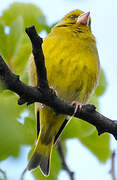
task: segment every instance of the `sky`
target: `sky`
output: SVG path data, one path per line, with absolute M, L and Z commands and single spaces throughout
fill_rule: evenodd
M 86 12 L 90 11 L 92 19 L 92 30 L 97 40 L 97 46 L 99 54 L 101 66 L 105 73 L 108 84 L 107 89 L 105 93 L 100 99 L 100 112 L 106 116 L 114 120 L 117 120 L 117 110 L 116 106 L 117 102 L 117 44 L 116 46 L 117 38 L 117 0 L 26 0 L 22 1 L 20 0 L 16 2 L 24 2 L 28 3 L 32 2 L 40 7 L 47 18 L 48 23 L 51 24 L 61 19 L 65 14 L 74 9 L 80 9 Z M 67 158 L 67 162 L 72 171 L 76 172 L 75 178 L 82 180 L 88 179 L 93 180 L 105 179 L 106 180 L 111 180 L 111 176 L 109 175 L 110 165 L 110 159 L 106 164 L 102 164 L 87 150 L 82 146 L 79 141 L 74 140 L 70 140 L 66 143 L 70 150 L 68 152 Z M 10 172 L 9 180 L 17 180 L 13 179 L 14 171 L 15 167 L 22 163 L 22 159 L 26 159 L 24 164 L 22 164 L 21 169 L 16 169 L 15 172 L 17 174 L 22 172 L 23 167 L 25 167 L 27 162 L 26 155 L 30 148 L 22 147 L 21 150 L 21 158 L 18 160 L 11 157 L 10 156 L 9 161 L 0 163 L 0 168 L 5 169 Z M 0 14 L 3 9 L 7 8 L 15 0 L 0 0 Z M 117 143 L 112 136 L 111 145 L 111 150 L 117 150 Z M 66 180 L 70 180 L 64 171 L 62 171 L 59 176 L 59 180 L 63 179 Z M 24 180 L 34 180 L 30 173 L 26 173 Z M 14 162 L 14 166 L 11 167 L 11 161 Z M 75 155 L 78 154 L 78 156 Z M 116 163 L 117 165 L 117 160 Z

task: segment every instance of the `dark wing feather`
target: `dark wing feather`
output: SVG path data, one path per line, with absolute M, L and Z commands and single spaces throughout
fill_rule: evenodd
M 63 130 L 67 124 L 69 120 L 68 116 L 67 116 L 64 121 L 56 135 L 54 141 L 54 145 L 56 143 Z
M 39 134 L 40 128 L 40 113 L 38 109 L 37 114 L 37 139 Z

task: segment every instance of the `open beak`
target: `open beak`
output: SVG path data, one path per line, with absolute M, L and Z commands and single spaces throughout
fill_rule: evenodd
M 89 22 L 90 12 L 86 12 L 88 13 L 84 13 L 79 16 L 76 22 L 76 25 L 78 23 L 88 26 L 89 24 Z

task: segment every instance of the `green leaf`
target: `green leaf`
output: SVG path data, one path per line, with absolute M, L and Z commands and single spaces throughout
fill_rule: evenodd
M 96 129 L 91 135 L 84 138 L 82 138 L 80 139 L 81 143 L 87 147 L 100 161 L 105 162 L 106 162 L 108 158 L 109 158 L 111 154 L 110 145 L 110 135 L 106 133 L 107 134 L 103 134 L 100 136 L 98 136 L 97 131 Z
M 21 106 L 18 106 L 17 103 L 17 96 L 13 95 L 11 92 L 10 96 L 8 91 L 7 91 L 0 94 L 0 136 L 0 160 L 2 160 L 6 158 L 11 155 L 16 156 L 18 156 L 21 144 L 30 145 L 32 145 L 34 142 L 36 134 L 36 122 L 33 116 L 24 118 L 24 124 L 21 123 L 17 120 L 21 119 L 21 114 L 25 112 L 26 111 L 26 107 L 25 105 Z
M 3 160 L 12 155 L 17 157 L 19 154 L 21 144 L 22 145 L 33 145 L 35 141 L 36 137 L 36 121 L 34 117 L 30 112 L 30 118 L 29 116 L 24 118 L 24 124 L 20 123 L 20 121 L 18 121 L 24 117 L 20 116 L 26 111 L 29 111 L 30 108 L 33 108 L 33 106 L 29 108 L 26 108 L 26 105 L 21 106 L 17 105 L 17 95 L 16 97 L 13 93 L 9 93 L 11 92 L 7 90 L 6 91 L 2 91 L 4 92 L 0 94 L 0 160 Z
M 108 134 L 103 134 L 105 135 L 98 136 L 97 131 L 94 127 L 86 122 L 79 119 L 74 119 L 76 118 L 72 119 L 64 131 L 61 138 L 64 140 L 69 138 L 73 138 L 77 137 L 81 142 L 84 145 L 101 161 L 105 162 L 110 156 L 110 135 Z
M 14 20 L 20 16 L 22 16 L 22 17 L 24 21 L 24 26 L 25 28 L 29 26 L 35 25 L 36 28 L 38 32 L 42 31 L 43 30 L 43 26 L 45 25 L 47 25 L 46 22 L 45 17 L 40 9 L 36 6 L 32 4 L 17 3 L 13 3 L 7 10 L 4 10 L 1 18 L 2 19 L 4 20 L 7 26 L 11 26 L 11 25 L 14 21 Z M 40 26 L 41 24 L 42 26 Z
M 23 72 L 27 64 L 27 62 L 31 53 L 31 49 L 32 49 L 30 41 L 26 33 L 25 32 L 25 28 L 28 26 L 35 25 L 38 32 L 42 31 L 44 29 L 48 30 L 48 27 L 46 23 L 45 17 L 40 9 L 36 6 L 32 4 L 17 3 L 13 3 L 7 10 L 4 10 L 2 15 L 0 19 L 0 21 L 3 27 L 3 23 L 2 22 L 9 27 L 10 31 L 11 32 L 7 35 L 5 35 L 4 31 L 4 27 L 5 28 L 7 27 L 5 26 L 0 29 L 3 29 L 0 34 L 2 35 L 0 36 L 6 36 L 6 37 L 7 43 L 4 49 L 7 50 L 4 52 L 6 52 L 5 56 L 6 60 L 15 74 L 16 73 L 21 74 L 21 72 Z M 4 38 L 0 38 L 3 39 L 3 45 L 4 44 L 5 44 Z M 14 15 L 15 13 L 15 17 Z
M 78 138 L 85 137 L 91 134 L 95 131 L 95 127 L 94 127 L 86 122 L 82 120 L 75 118 L 73 118 L 69 123 L 65 129 L 64 130 L 61 137 L 63 140 L 66 140 L 70 138 L 74 138 L 76 137 Z
M 12 66 L 14 70 L 14 73 L 19 74 L 21 74 L 22 75 L 24 73 L 27 63 L 28 60 L 30 55 L 31 55 L 31 44 L 29 43 L 24 43 L 26 44 L 21 43 L 23 44 L 21 45 L 19 50 L 17 54 L 17 56 L 15 56 L 14 60 L 13 58 Z M 20 73 L 22 72 L 22 74 Z
M 14 20 L 10 28 L 10 33 L 8 37 L 8 47 L 10 47 L 6 49 L 8 49 L 8 55 L 7 59 L 9 63 L 10 61 L 10 66 L 14 60 L 14 58 L 18 56 L 18 52 L 22 42 L 23 34 L 24 33 L 23 30 L 24 23 L 23 25 L 23 20 L 22 16 L 19 16 L 18 18 Z
M 95 94 L 98 96 L 102 96 L 100 95 L 104 94 L 105 90 L 106 90 L 107 84 L 106 78 L 103 70 L 101 69 L 100 73 L 100 77 L 99 84 L 96 89 Z
M 0 160 L 2 160 L 6 158 L 11 155 L 15 156 L 19 156 L 18 155 L 20 148 L 20 146 L 22 142 L 22 138 L 23 140 L 25 136 L 24 135 L 22 132 L 23 125 L 17 121 L 17 118 L 20 118 L 20 113 L 22 112 L 23 108 L 23 106 L 21 107 L 17 105 L 16 106 L 17 101 L 17 97 L 13 95 L 14 96 L 4 96 L 1 92 L 0 97 Z
M 14 92 L 7 89 L 6 88 L 3 92 L 2 90 L 2 95 L 7 98 L 7 97 L 12 96 L 14 96 Z
M 0 80 L 0 93 L 4 91 L 6 87 L 5 88 L 5 84 Z
M 0 55 L 2 55 L 4 59 L 7 55 L 7 34 L 6 36 L 4 29 L 5 31 L 5 25 L 3 21 L 0 21 Z
M 24 141 L 23 139 L 22 144 L 31 145 L 33 145 L 35 141 L 37 133 L 36 135 L 36 120 L 30 116 L 29 116 L 25 118 L 25 120 L 23 128 L 23 132 L 25 136 Z

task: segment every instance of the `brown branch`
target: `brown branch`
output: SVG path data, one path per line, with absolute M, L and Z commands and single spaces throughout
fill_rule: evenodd
M 32 52 L 34 56 L 35 66 L 36 64 L 37 78 L 37 86 L 43 89 L 43 88 L 45 89 L 49 89 L 49 87 L 47 77 L 47 73 L 45 65 L 44 55 L 43 54 L 42 47 L 43 39 L 39 36 L 38 35 L 33 25 L 32 27 L 26 28 L 26 32 L 30 39 L 32 44 Z
M 21 105 L 25 103 L 30 104 L 35 102 L 39 102 L 44 104 L 52 108 L 58 114 L 63 114 L 72 116 L 74 114 L 75 108 L 74 106 L 67 102 L 59 98 L 54 91 L 50 88 L 49 87 L 47 79 L 47 75 L 45 65 L 45 63 L 40 61 L 44 61 L 44 57 L 41 46 L 42 44 L 42 39 L 38 36 L 34 26 L 27 28 L 26 31 L 32 43 L 33 50 L 33 54 L 35 59 L 35 63 L 37 68 L 38 83 L 37 87 L 32 87 L 27 85 L 20 81 L 19 76 L 16 75 L 11 72 L 7 65 L 4 61 L 2 57 L 0 55 L 0 80 L 5 84 L 6 88 L 14 92 L 20 96 L 19 101 L 18 99 L 18 104 Z M 117 139 L 117 121 L 114 121 L 104 116 L 96 111 L 94 105 L 83 105 L 81 109 L 78 109 L 75 115 L 74 116 L 88 122 L 96 127 L 99 135 L 103 133 L 107 132 L 111 134 Z
M 24 180 L 24 176 L 27 170 L 27 166 L 23 171 L 21 175 L 21 176 L 20 180 Z
M 64 156 L 64 154 L 61 143 L 59 140 L 57 144 L 57 148 L 61 161 L 62 167 L 65 171 L 66 169 L 66 171 L 68 174 L 70 178 L 70 180 L 74 180 L 74 172 L 70 171 L 70 170 L 67 164 L 66 163 Z
M 1 172 L 4 178 L 4 180 L 7 180 L 7 177 L 5 171 L 4 172 L 1 168 L 0 170 L 0 174 Z
M 115 154 L 116 156 L 115 151 L 113 151 L 111 161 L 111 168 L 110 173 L 112 177 L 112 180 L 116 180 L 116 178 L 115 171 L 116 173 L 115 168 Z

